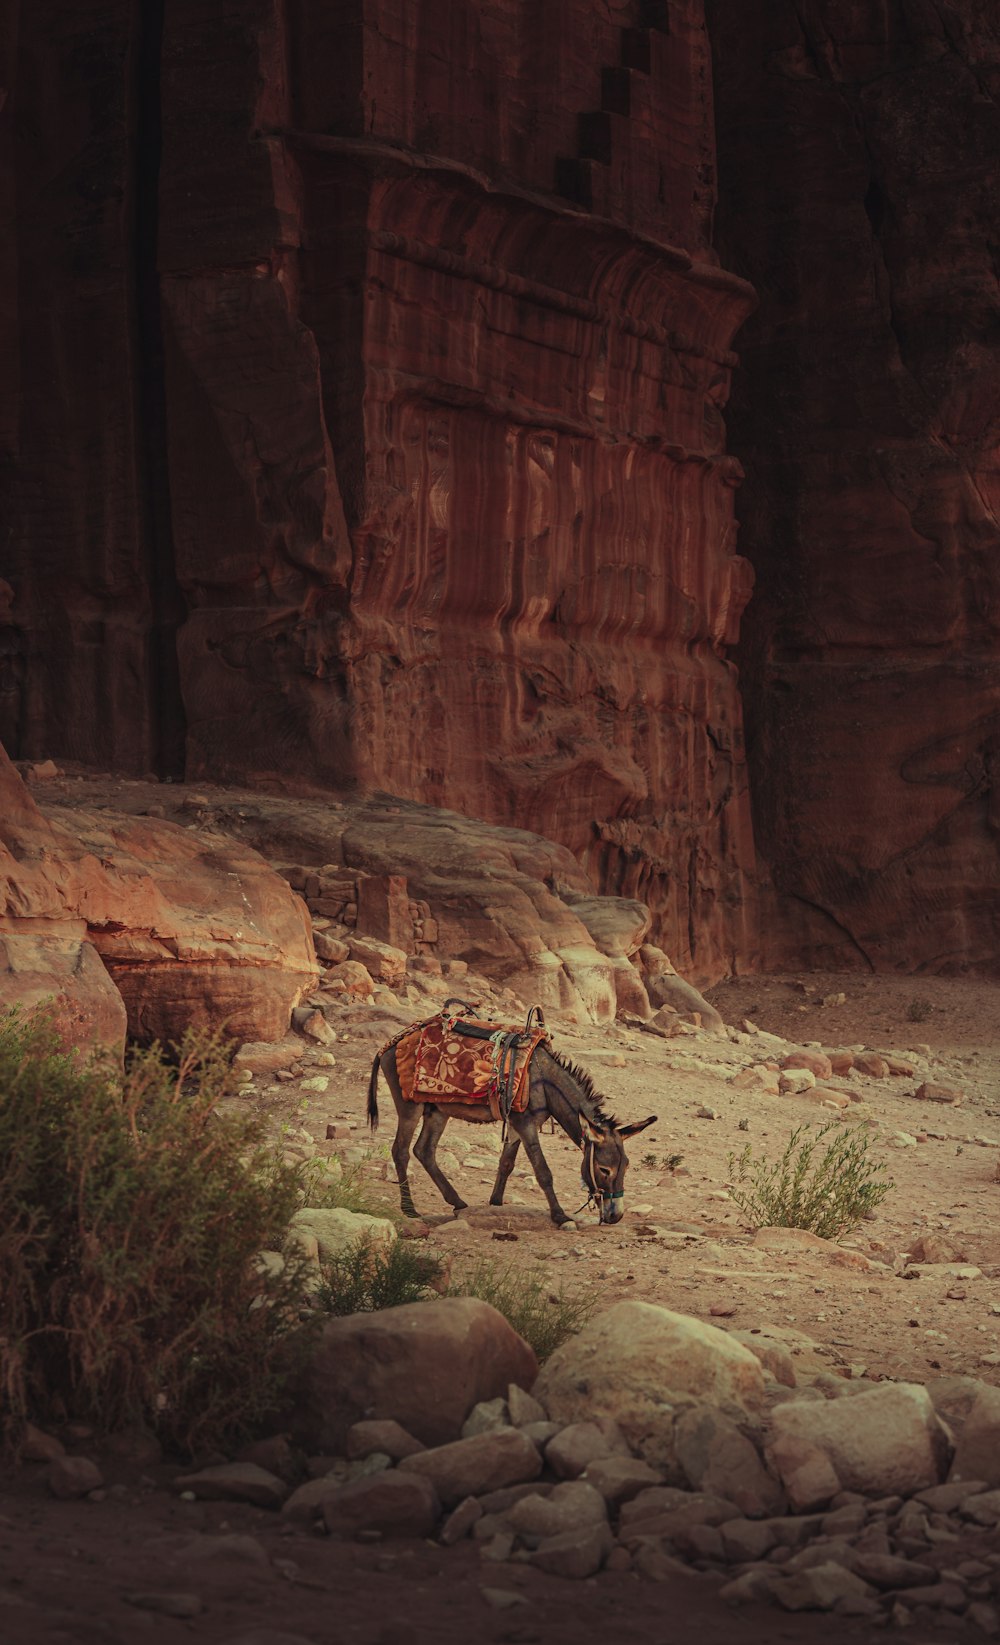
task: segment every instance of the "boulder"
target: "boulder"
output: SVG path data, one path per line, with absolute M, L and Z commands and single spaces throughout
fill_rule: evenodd
M 660 1007 L 669 1006 L 687 1020 L 692 1020 L 696 1013 L 702 1027 L 715 1031 L 723 1029 L 725 1025 L 720 1014 L 695 987 L 674 973 L 661 970 L 653 974 L 647 974 L 644 979 L 646 991 L 651 1007 L 655 1010 Z
M 983 1384 L 980 1389 L 966 1419 L 957 1443 L 950 1476 L 954 1480 L 979 1480 L 993 1486 L 1000 1486 L 1000 1388 Z
M 547 1496 L 533 1495 L 524 1496 L 508 1510 L 505 1516 L 507 1524 L 528 1546 L 579 1527 L 592 1524 L 607 1525 L 607 1501 L 594 1486 L 580 1480 L 559 1483 Z
M 711 1325 L 648 1303 L 624 1301 L 591 1321 L 582 1331 L 555 1351 L 544 1367 L 534 1390 L 554 1420 L 570 1423 L 608 1417 L 617 1423 L 634 1453 L 652 1465 L 679 1472 L 672 1438 L 677 1411 L 693 1405 L 710 1404 L 742 1416 L 759 1411 L 763 1401 L 764 1379 L 760 1363 L 751 1352 Z
M 459 1436 L 463 1424 L 475 1404 L 507 1394 L 509 1382 L 530 1389 L 538 1373 L 534 1353 L 496 1310 L 476 1298 L 445 1298 L 329 1320 L 323 1327 L 302 1380 L 292 1424 L 296 1436 L 314 1450 L 335 1454 L 342 1449 L 348 1430 L 356 1421 L 391 1418 L 427 1446 L 438 1446 Z
M 535 1446 L 520 1429 L 507 1429 L 481 1434 L 423 1451 L 404 1459 L 399 1465 L 398 1473 L 413 1473 L 432 1482 L 444 1507 L 454 1507 L 467 1496 L 477 1496 L 535 1478 L 541 1471 L 541 1457 Z
M 322 1504 L 322 1516 L 328 1532 L 333 1535 L 355 1535 L 361 1531 L 377 1531 L 383 1535 L 426 1537 L 432 1534 L 440 1515 L 440 1501 L 431 1479 L 397 1470 L 357 1480 L 326 1496 Z
M 283 1479 L 252 1462 L 232 1462 L 208 1467 L 195 1473 L 177 1475 L 173 1481 L 173 1489 L 179 1492 L 190 1492 L 200 1500 L 219 1501 L 248 1502 L 260 1507 L 280 1508 L 289 1495 L 289 1486 Z
M 397 1422 L 390 1420 L 377 1421 L 362 1421 L 354 1424 L 348 1431 L 345 1442 L 345 1454 L 349 1460 L 360 1460 L 377 1453 L 388 1455 L 394 1462 L 423 1449 L 423 1445 L 411 1435 Z
M 773 1412 L 767 1456 L 780 1477 L 794 1510 L 803 1511 L 823 1505 L 842 1490 L 856 1491 L 868 1496 L 908 1495 L 943 1480 L 952 1450 L 950 1434 L 936 1414 L 925 1388 L 909 1384 L 882 1384 L 843 1401 L 784 1403 Z
M 826 1080 L 833 1076 L 833 1066 L 831 1060 L 825 1053 L 805 1048 L 794 1048 L 781 1059 L 782 1070 L 808 1070 L 814 1075 L 816 1080 Z

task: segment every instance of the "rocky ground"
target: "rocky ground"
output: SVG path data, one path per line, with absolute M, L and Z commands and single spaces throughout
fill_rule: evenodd
M 995 984 L 966 980 L 852 975 L 752 978 L 720 986 L 709 997 L 726 1026 L 711 1033 L 688 1023 L 670 1038 L 627 1024 L 553 1023 L 556 1048 L 585 1064 L 621 1119 L 659 1118 L 633 1145 L 625 1220 L 608 1229 L 582 1209 L 574 1231 L 553 1229 L 526 1163 L 519 1161 L 502 1211 L 487 1208 L 499 1139 L 495 1128 L 450 1127 L 438 1156 L 471 1208 L 454 1220 L 416 1164 L 410 1177 L 429 1243 L 453 1269 L 481 1257 L 541 1271 L 553 1290 L 586 1291 L 601 1309 L 627 1297 L 651 1301 L 750 1338 L 763 1339 L 797 1382 L 835 1393 L 839 1384 L 904 1380 L 928 1384 L 941 1406 L 961 1406 L 967 1378 L 1000 1385 L 1000 1235 L 995 1214 L 1000 1153 L 1000 1065 Z M 422 1645 L 433 1638 L 567 1641 L 597 1629 L 683 1641 L 873 1638 L 882 1619 L 783 1614 L 754 1600 L 732 1611 L 706 1576 L 652 1581 L 620 1569 L 575 1584 L 520 1563 L 487 1568 L 474 1541 L 343 1542 L 249 1505 L 178 1501 L 169 1488 L 172 1469 L 147 1457 L 100 1457 L 105 1482 L 95 1500 L 53 1501 L 40 1464 L 30 1464 L 0 1480 L 0 1630 L 18 1645 L 123 1645 L 136 1639 L 262 1645 L 342 1639 L 376 1645 Z M 485 1013 L 515 1017 L 523 1005 L 498 986 L 447 966 L 362 995 L 326 986 L 316 992 L 326 1025 L 319 1038 L 291 1037 L 281 1055 L 247 1056 L 240 1103 L 263 1109 L 290 1155 L 329 1157 L 332 1171 L 353 1170 L 372 1192 L 392 1199 L 391 1102 L 382 1086 L 383 1128 L 372 1139 L 363 1118 L 371 1056 L 399 1024 L 434 1011 L 446 992 L 480 999 Z M 774 1158 L 796 1126 L 829 1123 L 863 1131 L 892 1176 L 892 1190 L 872 1217 L 836 1246 L 785 1232 L 753 1232 L 733 1196 L 731 1158 L 747 1145 Z M 982 1638 L 985 1623 L 946 1609 L 909 1619 L 912 1639 Z M 579 1156 L 560 1133 L 542 1139 L 565 1207 L 580 1205 Z M 840 1052 L 834 1072 L 790 1080 L 807 1088 L 782 1093 L 780 1068 L 797 1049 Z M 171 1615 L 170 1594 L 197 1594 L 198 1613 Z M 983 1532 L 969 1529 L 969 1559 L 983 1556 Z M 90 1435 L 70 1436 L 70 1450 L 93 1452 Z M 225 1546 L 204 1538 L 251 1537 Z

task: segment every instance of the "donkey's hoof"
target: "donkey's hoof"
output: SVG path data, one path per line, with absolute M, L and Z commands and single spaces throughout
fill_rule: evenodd
M 577 1224 L 573 1218 L 568 1218 L 557 1225 L 560 1231 L 577 1231 Z
M 468 1209 L 467 1203 L 462 1202 L 452 1207 L 453 1216 L 457 1219 L 461 1217 L 464 1212 Z

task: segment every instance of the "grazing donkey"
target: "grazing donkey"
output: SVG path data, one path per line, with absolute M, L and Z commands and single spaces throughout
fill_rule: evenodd
M 614 1224 L 624 1215 L 624 1180 L 627 1167 L 624 1139 L 655 1123 L 656 1116 L 624 1126 L 605 1112 L 588 1073 L 555 1053 L 546 1042 L 535 1046 L 528 1069 L 527 1106 L 521 1111 L 512 1108 L 506 1116 L 508 1131 L 489 1204 L 502 1205 L 506 1185 L 522 1143 L 548 1204 L 552 1220 L 560 1228 L 575 1229 L 573 1218 L 563 1210 L 554 1191 L 552 1174 L 541 1150 L 537 1123 L 551 1117 L 582 1151 L 582 1181 L 590 1203 L 599 1202 L 601 1223 Z M 409 1099 L 404 1094 L 397 1067 L 396 1041 L 375 1056 L 369 1087 L 367 1115 L 372 1131 L 378 1127 L 377 1087 L 380 1069 L 385 1076 L 396 1107 L 398 1124 L 392 1150 L 404 1215 L 417 1216 L 408 1181 L 409 1149 L 419 1121 L 423 1121 L 413 1152 L 455 1214 L 467 1207 L 436 1161 L 437 1144 L 452 1116 L 473 1123 L 489 1123 L 497 1117 L 485 1101 L 477 1104 Z

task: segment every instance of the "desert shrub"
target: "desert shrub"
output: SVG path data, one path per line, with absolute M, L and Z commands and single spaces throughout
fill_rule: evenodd
M 596 1299 L 590 1294 L 568 1292 L 561 1287 L 555 1292 L 543 1272 L 501 1265 L 489 1259 L 478 1259 L 451 1278 L 447 1294 L 451 1296 L 471 1296 L 487 1302 L 503 1315 L 523 1339 L 533 1348 L 541 1364 L 565 1341 L 581 1330 L 595 1311 Z
M 412 1242 L 397 1239 L 386 1245 L 366 1235 L 356 1241 L 341 1256 L 323 1262 L 323 1282 L 316 1292 L 317 1305 L 328 1314 L 341 1315 L 372 1311 L 422 1300 L 430 1294 L 442 1271 L 440 1259 L 434 1254 L 419 1248 Z
M 833 1120 L 801 1141 L 809 1126 L 801 1126 L 791 1133 L 785 1151 L 774 1164 L 764 1157 L 754 1159 L 749 1143 L 739 1156 L 729 1156 L 730 1197 L 755 1228 L 773 1225 L 805 1229 L 825 1238 L 835 1238 L 857 1227 L 864 1217 L 882 1202 L 893 1183 L 881 1180 L 886 1167 L 869 1156 L 871 1137 L 863 1132 L 842 1130 Z M 817 1159 L 817 1149 L 833 1133 L 832 1138 Z
M 920 998 L 914 998 L 908 1004 L 906 1010 L 906 1017 L 908 1021 L 919 1023 L 927 1020 L 932 1012 L 932 1005 L 927 1000 Z
M 280 1274 L 262 1273 L 254 1260 L 261 1249 L 282 1249 L 291 1216 L 302 1201 L 302 1172 L 262 1142 L 261 1121 L 220 1116 L 215 1104 L 234 1089 L 228 1054 L 217 1041 L 186 1039 L 171 1062 L 158 1047 L 134 1054 L 122 1078 L 60 1052 L 48 1019 L 15 1011 L 0 1018 L 0 1409 L 8 1426 L 27 1416 L 42 1423 L 76 1417 L 107 1429 L 142 1420 L 175 1448 L 211 1445 L 250 1428 L 276 1397 L 300 1339 L 306 1264 L 294 1251 Z

